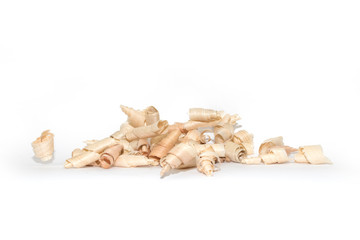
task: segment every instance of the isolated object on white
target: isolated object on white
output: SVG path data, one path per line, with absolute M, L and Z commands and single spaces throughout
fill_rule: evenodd
M 323 150 L 321 146 L 319 145 L 308 145 L 310 146 L 305 146 L 299 147 L 299 151 L 295 156 L 295 162 L 300 163 L 320 164 L 331 164 L 332 162 L 323 154 Z
M 275 164 L 288 162 L 292 159 L 291 153 L 300 151 L 295 157 L 295 162 L 303 162 L 316 164 L 323 163 L 329 163 L 328 159 L 324 157 L 320 146 L 306 146 L 299 149 L 284 145 L 283 138 L 279 137 L 264 140 L 259 149 L 259 157 L 251 156 L 254 152 L 253 135 L 244 130 L 234 131 L 241 126 L 236 123 L 241 118 L 237 115 L 232 115 L 210 109 L 192 108 L 189 112 L 189 121 L 181 123 L 177 122 L 169 125 L 167 121 L 160 119 L 160 115 L 156 108 L 151 106 L 143 110 L 137 110 L 125 106 L 121 106 L 122 111 L 128 115 L 128 121 L 122 124 L 119 130 L 104 139 L 86 141 L 86 146 L 82 149 L 75 149 L 71 158 L 66 160 L 64 168 L 76 168 L 88 166 L 92 166 L 105 168 L 118 167 L 127 168 L 132 167 L 155 166 L 161 165 L 162 169 L 159 175 L 164 176 L 170 173 L 172 169 L 197 168 L 200 173 L 210 176 L 217 170 L 216 164 L 223 162 L 233 162 L 245 164 Z
M 36 140 L 32 142 L 33 151 L 34 151 L 36 157 L 40 159 L 41 161 L 45 162 L 51 160 L 53 156 L 54 148 L 54 134 L 50 133 L 50 130 L 47 130 L 42 132 L 41 136 L 36 139 Z

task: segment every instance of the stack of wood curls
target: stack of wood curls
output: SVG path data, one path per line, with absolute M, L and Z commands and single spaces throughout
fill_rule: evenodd
M 295 163 L 308 163 L 313 164 L 332 163 L 324 155 L 320 145 L 308 146 L 294 148 L 285 145 L 282 137 L 271 138 L 263 142 L 260 147 L 258 156 L 254 156 L 254 150 L 253 135 L 244 130 L 234 131 L 240 127 L 237 123 L 241 118 L 237 115 L 230 115 L 220 111 L 192 107 L 189 111 L 189 121 L 182 123 L 175 123 L 170 126 L 166 120 L 160 120 L 159 112 L 155 107 L 151 106 L 143 110 L 137 110 L 121 105 L 122 110 L 128 117 L 127 121 L 121 125 L 120 130 L 101 140 L 86 141 L 86 146 L 82 149 L 75 149 L 72 153 L 72 157 L 65 162 L 65 168 L 78 168 L 88 166 L 95 166 L 107 169 L 113 167 L 127 167 L 161 166 L 161 177 L 171 173 L 171 169 L 197 168 L 200 173 L 210 176 L 217 170 L 216 164 L 226 162 L 233 162 L 245 164 L 272 164 L 289 162 L 293 159 Z

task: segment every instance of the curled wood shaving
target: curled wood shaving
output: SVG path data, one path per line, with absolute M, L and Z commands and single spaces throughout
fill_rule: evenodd
M 181 134 L 181 132 L 179 129 L 175 129 L 167 134 L 167 135 L 158 142 L 154 144 L 154 146 L 151 151 L 149 155 L 152 159 L 153 158 L 157 161 L 158 161 L 162 158 L 174 147 L 178 140 Z
M 215 171 L 215 166 L 216 160 L 217 162 L 219 158 L 215 151 L 210 146 L 208 147 L 202 151 L 200 153 L 196 158 L 196 163 L 198 171 L 206 175 L 207 176 L 212 176 L 214 171 Z
M 195 148 L 191 145 L 184 143 L 179 143 L 179 144 L 172 148 L 166 156 L 160 160 L 160 164 L 163 168 L 160 174 L 162 176 L 163 176 L 171 169 L 183 167 L 183 168 L 196 166 L 196 159 L 197 153 Z
M 160 116 L 158 111 L 155 107 L 151 106 L 150 106 L 145 109 L 145 119 L 146 125 L 150 125 L 160 120 Z
M 145 113 L 144 111 L 136 110 L 132 108 L 121 105 L 121 109 L 128 117 L 128 121 L 131 126 L 136 127 L 144 126 L 145 124 L 146 119 L 145 117 Z
M 261 145 L 259 149 L 259 153 L 260 155 L 269 153 L 270 149 L 275 146 L 284 146 L 283 138 L 282 136 L 278 136 L 280 137 L 272 138 L 268 139 L 264 141 Z
M 241 163 L 241 160 L 246 157 L 246 152 L 244 148 L 242 146 L 230 141 L 229 141 L 224 144 L 226 159 L 228 161 L 229 161 Z
M 107 169 L 113 166 L 116 160 L 122 152 L 124 147 L 123 146 L 123 145 L 118 144 L 116 145 L 106 149 L 100 156 L 99 160 L 100 164 L 100 167 Z
M 240 130 L 234 134 L 232 141 L 235 143 L 243 146 L 245 150 L 247 155 L 251 155 L 254 154 L 254 150 L 253 135 L 244 130 Z
M 225 123 L 214 127 L 215 143 L 223 143 L 228 140 L 232 138 L 234 133 L 234 126 L 228 123 Z
M 286 151 L 287 155 L 291 154 L 292 152 L 296 152 L 297 150 L 298 149 L 289 146 L 285 146 L 283 141 L 283 137 L 279 136 L 279 137 L 269 139 L 264 141 L 261 145 L 259 149 L 259 153 L 260 155 L 264 154 L 269 153 L 271 148 L 275 147 L 282 148 Z
M 269 153 L 260 155 L 261 158 L 265 164 L 269 164 L 282 163 L 288 162 L 289 160 L 288 156 L 284 148 L 278 147 L 272 147 L 269 151 Z
M 302 163 L 307 162 L 311 164 L 329 164 L 332 162 L 323 154 L 323 150 L 321 146 L 322 145 L 311 145 L 309 146 L 303 146 L 299 148 L 299 154 L 298 152 L 295 156 L 295 162 L 299 163 L 304 162 Z
M 123 154 L 124 155 L 120 155 L 116 160 L 114 166 L 119 167 L 130 168 L 134 167 L 138 167 L 155 165 L 157 164 L 152 160 L 154 159 L 150 159 L 145 156 L 141 155 L 137 155 Z
M 41 136 L 36 139 L 36 140 L 32 142 L 32 147 L 36 158 L 37 157 L 38 158 L 42 161 L 48 161 L 52 159 L 54 150 L 54 134 L 50 133 L 50 129 L 42 132 Z
M 190 108 L 189 112 L 189 116 L 190 120 L 195 121 L 210 122 L 215 120 L 219 120 L 222 118 L 223 112 L 221 111 L 217 111 L 209 109 L 197 108 Z
M 95 152 L 85 151 L 79 155 L 73 157 L 65 161 L 65 168 L 73 168 L 71 167 L 78 168 L 83 167 L 95 162 L 95 161 L 99 160 L 100 156 L 100 154 Z
M 128 141 L 132 141 L 138 139 L 145 138 L 149 138 L 154 137 L 163 133 L 167 127 L 168 126 L 168 122 L 166 120 L 164 121 L 159 121 L 153 124 L 148 126 L 144 126 L 135 128 L 130 132 L 125 135 L 127 136 L 125 136 Z

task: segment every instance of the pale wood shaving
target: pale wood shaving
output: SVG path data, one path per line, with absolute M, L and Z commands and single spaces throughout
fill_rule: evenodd
M 305 156 L 303 157 L 297 156 L 297 160 L 295 157 L 295 161 L 298 162 L 304 161 L 304 158 L 306 159 L 308 163 L 313 164 L 329 164 L 332 162 L 324 155 L 322 147 L 319 145 L 310 145 L 308 146 L 303 146 L 299 148 L 299 152 L 298 154 Z
M 206 175 L 207 176 L 212 176 L 214 171 L 215 171 L 215 163 L 218 161 L 219 157 L 214 150 L 213 150 L 211 146 L 209 146 L 200 152 L 200 153 L 196 158 L 196 163 L 198 171 Z
M 42 132 L 41 136 L 36 139 L 36 140 L 32 142 L 32 146 L 35 156 L 44 162 L 51 160 L 53 156 L 54 148 L 54 134 L 50 133 L 50 129 Z
M 132 141 L 138 139 L 145 138 L 149 138 L 154 137 L 163 133 L 167 127 L 168 126 L 168 122 L 166 121 L 158 121 L 153 124 L 148 126 L 144 126 L 135 128 L 130 132 L 125 135 L 127 136 L 125 136 L 128 141 Z
M 156 164 L 153 160 L 148 158 L 145 156 L 141 155 L 137 155 L 123 154 L 124 155 L 120 155 L 116 160 L 114 166 L 119 167 L 130 168 L 135 167 L 139 167 L 156 165 Z
M 265 164 L 269 164 L 284 163 L 289 161 L 289 159 L 285 149 L 284 149 L 280 147 L 272 147 L 269 151 L 268 153 L 259 155 Z
M 118 144 L 116 145 L 115 145 L 106 149 L 100 156 L 99 160 L 100 164 L 100 168 L 101 167 L 106 169 L 112 167 L 114 164 L 116 159 L 119 157 L 123 150 L 123 145 Z
M 128 121 L 131 126 L 136 127 L 144 126 L 145 124 L 146 119 L 145 115 L 145 111 L 136 110 L 132 108 L 121 105 L 121 109 L 128 117 Z
M 199 108 L 190 108 L 189 111 L 189 119 L 193 121 L 212 122 L 210 121 L 218 120 L 222 118 L 223 112 L 221 111 L 217 111 L 209 109 Z
M 150 125 L 155 123 L 159 121 L 160 120 L 160 116 L 158 111 L 155 107 L 151 106 L 150 106 L 145 109 L 145 119 L 146 125 Z
M 225 150 L 226 160 L 229 161 L 241 163 L 242 159 L 246 157 L 246 152 L 244 148 L 242 146 L 230 141 L 229 141 L 224 144 Z

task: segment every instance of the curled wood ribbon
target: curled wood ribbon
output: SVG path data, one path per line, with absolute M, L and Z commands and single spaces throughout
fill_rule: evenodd
M 210 122 L 216 120 L 218 120 L 222 118 L 223 112 L 221 111 L 217 111 L 209 109 L 199 108 L 190 108 L 189 111 L 189 119 L 195 121 Z
M 126 134 L 130 132 L 135 128 L 132 126 L 127 122 L 126 122 L 124 123 L 120 126 L 120 130 L 112 134 L 111 137 L 117 140 L 119 140 L 124 139 Z
M 72 154 L 72 158 L 80 155 L 85 152 L 86 152 L 85 150 L 78 148 L 77 148 L 73 150 Z M 91 163 L 86 166 L 100 166 L 100 164 L 99 160 L 96 161 Z
M 162 121 L 161 120 L 149 126 L 144 126 L 135 128 L 130 132 L 125 135 L 127 136 L 125 136 L 128 141 L 132 141 L 138 139 L 146 138 L 150 138 L 161 134 L 164 132 L 168 125 L 168 123 L 166 120 Z
M 320 164 L 330 164 L 331 162 L 324 154 L 321 145 L 310 145 L 308 146 L 303 146 L 299 148 L 299 152 L 295 155 L 295 162 L 297 163 L 301 163 Z
M 127 120 L 131 126 L 136 127 L 144 126 L 145 124 L 146 119 L 145 118 L 145 113 L 144 111 L 136 110 L 132 108 L 121 105 L 121 110 L 128 116 L 128 120 Z
M 244 148 L 242 146 L 235 143 L 231 141 L 227 141 L 224 145 L 225 150 L 226 160 L 229 161 L 240 163 L 241 163 L 242 159 L 245 158 L 246 154 L 246 152 Z
M 36 140 L 32 142 L 32 147 L 36 158 L 37 157 L 38 158 L 42 161 L 48 161 L 52 159 L 54 150 L 54 134 L 50 133 L 50 129 L 42 132 L 41 136 L 36 139 Z
M 240 130 L 234 134 L 232 141 L 237 144 L 241 145 L 245 148 L 246 152 L 247 155 L 251 155 L 254 154 L 254 150 L 253 135 L 249 133 L 245 130 Z
M 160 163 L 163 168 L 162 169 L 160 174 L 162 178 L 166 173 L 172 169 L 177 168 L 184 168 L 195 167 L 196 165 L 196 158 L 197 154 L 196 149 L 192 145 L 184 143 L 179 143 L 179 144 L 172 148 L 166 156 L 160 160 Z
M 82 151 L 84 152 L 71 158 L 65 161 L 65 168 L 73 168 L 71 167 L 78 168 L 83 167 L 91 164 L 99 160 L 100 154 L 95 152 L 86 151 Z
M 216 160 L 217 162 L 219 158 L 215 151 L 214 151 L 212 147 L 209 146 L 202 151 L 200 152 L 199 156 L 196 157 L 196 164 L 198 171 L 206 175 L 207 176 L 212 176 L 214 171 L 215 171 L 215 166 Z
M 100 167 L 107 169 L 113 166 L 116 160 L 122 152 L 124 147 L 123 146 L 123 145 L 118 144 L 106 149 L 99 157 Z
M 284 163 L 289 161 L 289 158 L 287 153 L 285 149 L 281 147 L 272 147 L 267 154 L 264 154 L 260 155 L 261 158 L 265 164 L 269 164 Z
M 214 127 L 214 135 L 215 143 L 223 143 L 232 138 L 234 133 L 234 129 L 233 125 L 232 125 L 228 123 L 223 123 L 225 124 L 218 125 Z
M 260 155 L 269 153 L 271 148 L 276 147 L 280 147 L 284 149 L 288 155 L 293 152 L 296 152 L 297 150 L 298 149 L 289 146 L 285 146 L 283 141 L 283 137 L 282 136 L 278 136 L 280 137 L 272 138 L 268 139 L 264 141 L 261 145 L 259 149 L 259 153 Z
M 65 168 L 70 168 L 74 167 L 76 168 L 83 167 L 89 165 L 99 160 L 100 156 L 100 152 L 101 153 L 106 149 L 115 145 L 119 142 L 114 139 L 114 138 L 109 137 L 107 138 L 93 142 L 84 148 L 82 153 L 76 156 L 66 160 L 65 164 Z
M 156 165 L 153 160 L 146 157 L 147 156 L 140 155 L 126 154 L 122 154 L 124 155 L 120 155 L 116 160 L 114 164 L 114 166 L 119 167 L 129 168 L 136 167 L 149 166 Z
M 146 125 L 150 125 L 160 120 L 160 116 L 158 111 L 155 107 L 151 106 L 150 106 L 145 109 L 145 119 Z
M 158 161 L 162 158 L 174 147 L 178 140 L 180 135 L 181 135 L 181 131 L 179 129 L 175 129 L 167 134 L 167 135 L 158 142 L 154 144 L 151 151 L 149 155 L 150 158 L 155 158 L 157 162 Z

